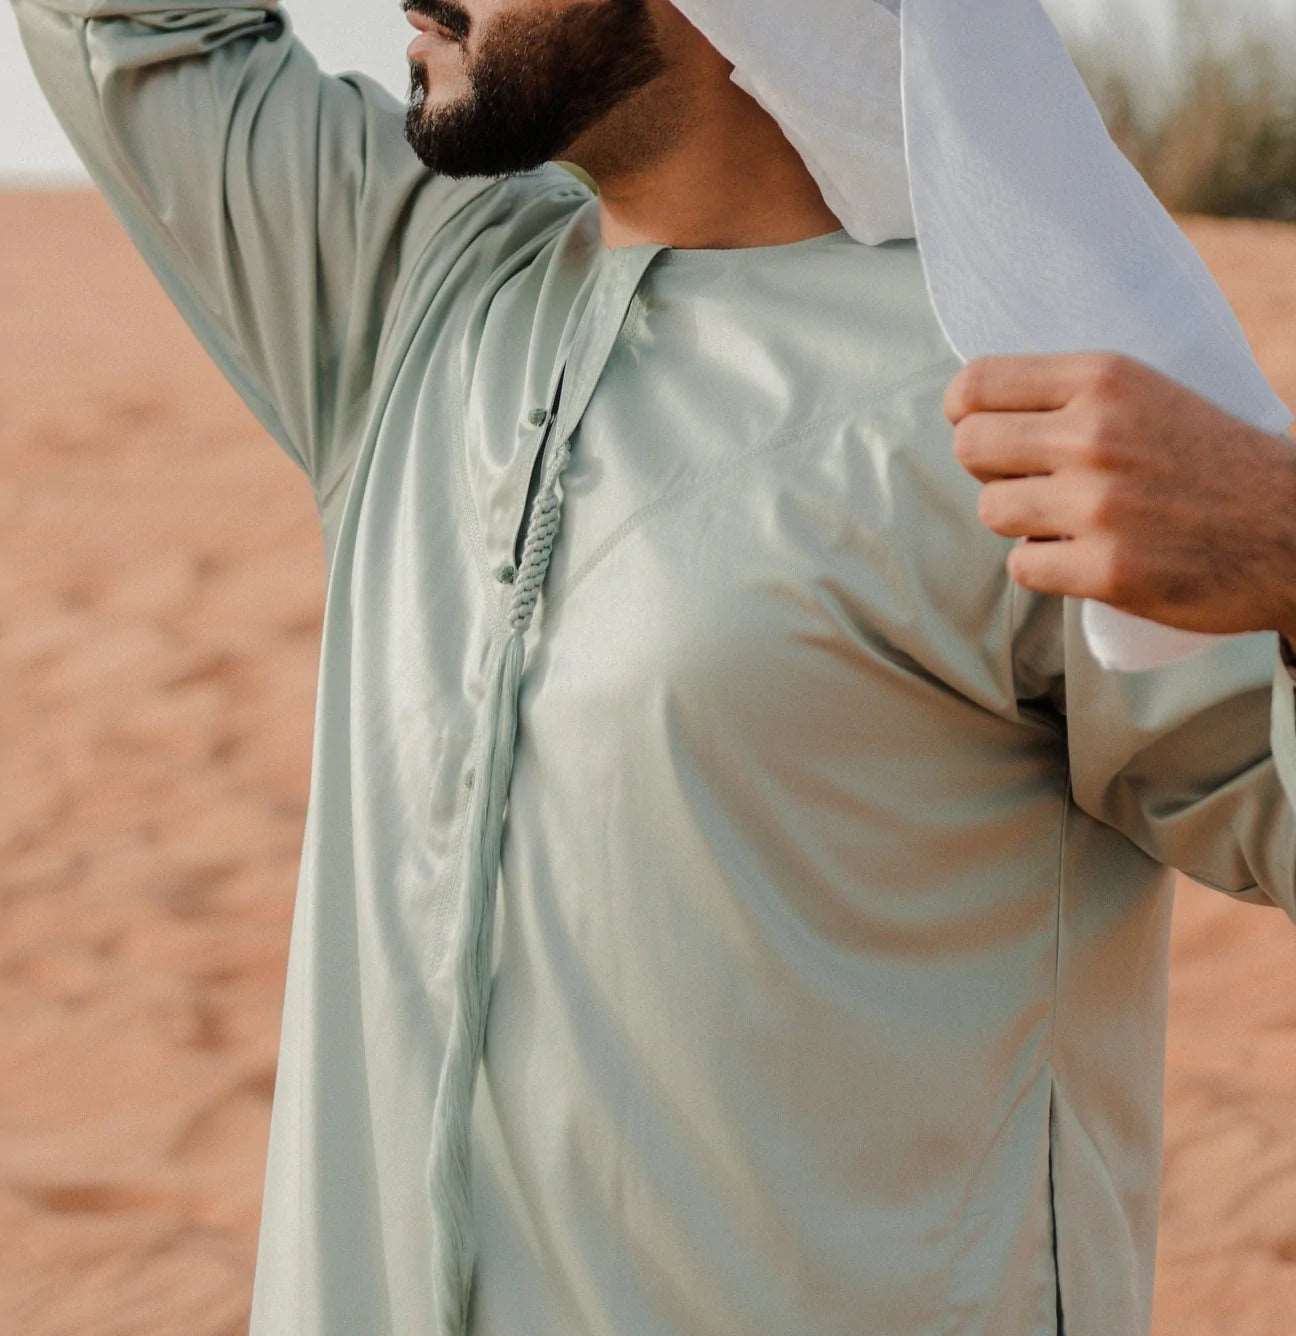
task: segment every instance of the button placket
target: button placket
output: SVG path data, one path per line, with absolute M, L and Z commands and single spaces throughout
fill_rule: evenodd
M 524 495 L 521 515 L 515 527 L 512 547 L 513 559 L 496 567 L 495 575 L 498 582 L 507 585 L 513 585 L 519 575 L 519 560 L 522 556 L 531 514 L 532 492 L 542 484 L 546 468 L 550 433 L 556 417 L 556 405 L 561 401 L 568 363 L 565 357 L 558 371 L 551 394 L 551 407 L 535 406 L 527 416 L 528 423 L 535 429 L 545 428 L 539 444 L 533 455 L 528 486 Z
M 426 1171 L 433 1216 L 433 1270 L 437 1300 L 432 1324 L 438 1336 L 464 1336 L 475 1258 L 470 1143 L 471 1113 L 477 1070 L 481 1062 L 492 981 L 490 959 L 505 807 L 508 801 L 518 720 L 518 695 L 525 659 L 524 637 L 530 625 L 558 532 L 561 514 L 560 477 L 571 455 L 572 436 L 611 350 L 619 327 L 610 320 L 618 304 L 622 318 L 646 262 L 660 247 L 634 257 L 634 270 L 614 269 L 615 287 L 598 293 L 575 365 L 580 370 L 558 415 L 564 426 L 551 458 L 545 459 L 546 437 L 536 453 L 541 478 L 531 515 L 526 505 L 515 539 L 524 538 L 520 565 L 509 581 L 502 578 L 512 561 L 497 567 L 497 579 L 513 585 L 505 631 L 492 642 L 481 734 L 466 815 L 460 920 L 455 948 L 454 1005 L 432 1119 L 432 1132 Z M 562 396 L 566 359 L 553 398 Z M 546 409 L 543 422 L 551 430 L 556 419 Z

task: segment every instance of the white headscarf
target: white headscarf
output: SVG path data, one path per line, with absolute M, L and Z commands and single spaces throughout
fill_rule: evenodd
M 954 351 L 965 360 L 987 355 L 1107 350 L 1136 357 L 1262 430 L 1285 433 L 1293 418 L 1261 374 L 1234 314 L 1187 238 L 1115 146 L 1053 22 L 1034 0 L 697 0 L 672 2 L 734 66 L 731 78 L 775 118 L 817 182 L 826 203 L 854 239 L 867 245 L 916 235 L 935 312 Z M 1224 638 L 1176 630 L 1089 600 L 1082 611 L 1089 646 L 1103 666 L 1131 671 L 1173 663 Z

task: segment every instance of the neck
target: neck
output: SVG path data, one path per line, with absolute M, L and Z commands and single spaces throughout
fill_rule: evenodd
M 631 98 L 614 112 L 596 142 L 563 156 L 587 172 L 599 190 L 601 237 L 608 249 L 648 243 L 691 249 L 727 249 L 786 244 L 834 232 L 843 225 L 826 205 L 816 182 L 774 118 L 729 77 L 732 67 L 708 43 L 693 41 L 665 85 Z
M 649 243 L 692 249 L 728 249 L 786 244 L 837 231 L 843 224 L 826 206 L 818 189 L 801 162 L 789 163 L 783 155 L 748 156 L 739 145 L 700 144 L 634 177 L 598 180 L 602 244 L 609 248 Z

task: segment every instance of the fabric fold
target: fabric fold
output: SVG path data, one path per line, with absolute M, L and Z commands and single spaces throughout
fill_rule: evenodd
M 846 230 L 863 245 L 916 236 L 933 307 L 952 349 L 964 362 L 987 355 L 1109 351 L 1137 358 L 1262 430 L 1283 434 L 1294 419 L 1258 368 L 1236 316 L 1184 233 L 1114 143 L 1054 24 L 1037 0 L 902 0 L 822 0 L 799 11 L 792 25 L 776 0 L 677 0 L 677 6 L 734 65 L 731 78 L 777 119 Z M 1087 646 L 1104 667 L 1135 672 L 1176 662 L 1230 638 L 1180 631 L 1087 599 L 1082 613 Z

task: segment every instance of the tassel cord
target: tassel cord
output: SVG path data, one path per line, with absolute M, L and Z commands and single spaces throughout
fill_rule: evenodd
M 446 1052 L 433 1111 L 427 1177 L 433 1210 L 434 1254 L 435 1336 L 465 1336 L 476 1249 L 472 1225 L 471 1120 L 474 1091 L 483 1051 L 492 980 L 490 968 L 503 827 L 517 731 L 519 686 L 524 663 L 524 636 L 534 614 L 560 524 L 561 502 L 556 486 L 570 456 L 570 441 L 563 441 L 550 461 L 534 504 L 508 617 L 509 631 L 493 650 L 486 704 L 492 726 L 484 741 L 466 830 L 461 907 L 456 932 L 455 998 Z

